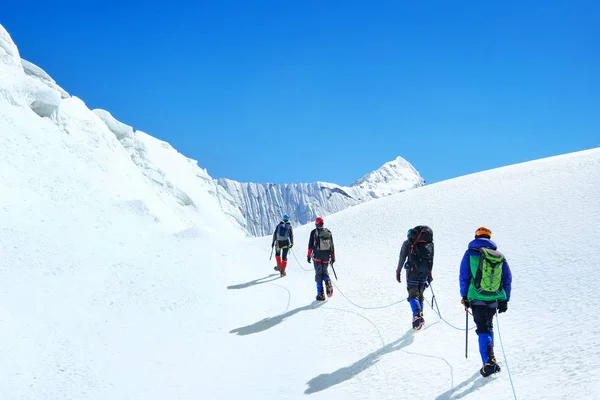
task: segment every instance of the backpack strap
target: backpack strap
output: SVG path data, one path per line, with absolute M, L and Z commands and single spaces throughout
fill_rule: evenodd
M 421 237 L 422 231 L 422 229 L 421 228 L 417 237 L 413 243 L 412 242 L 410 252 L 412 253 L 416 244 L 418 243 Z

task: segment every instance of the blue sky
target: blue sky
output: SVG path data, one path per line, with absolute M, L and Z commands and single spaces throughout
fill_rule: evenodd
M 0 21 L 13 37 L 23 57 L 42 67 L 68 92 L 83 99 L 90 108 L 105 108 L 121 121 L 168 142 L 185 155 L 197 160 L 212 176 L 247 181 L 274 183 L 324 181 L 347 184 L 399 155 L 411 162 L 429 183 L 487 169 L 598 146 L 600 138 L 600 2 L 592 0 L 568 1 L 363 1 L 342 0 L 270 1 L 65 1 L 54 3 L 30 1 L 10 2 L 1 6 Z

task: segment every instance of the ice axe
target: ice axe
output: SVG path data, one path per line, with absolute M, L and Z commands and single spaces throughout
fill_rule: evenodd
M 334 275 L 336 279 L 337 280 L 338 280 L 337 275 L 333 266 L 333 263 L 331 263 L 331 267 L 333 271 Z

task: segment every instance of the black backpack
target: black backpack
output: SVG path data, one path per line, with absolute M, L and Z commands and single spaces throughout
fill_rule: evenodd
M 416 226 L 412 231 L 409 237 L 411 245 L 410 251 L 408 257 L 408 280 L 414 280 L 425 281 L 431 272 L 433 265 L 434 248 L 433 239 L 433 233 L 431 228 L 427 226 Z

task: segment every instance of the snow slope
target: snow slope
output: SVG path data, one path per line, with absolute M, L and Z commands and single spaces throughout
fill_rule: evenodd
M 399 157 L 376 170 L 366 175 L 348 187 L 325 182 L 278 184 L 243 183 L 227 179 L 219 179 L 218 183 L 233 199 L 240 209 L 246 222 L 247 231 L 254 236 L 266 235 L 273 232 L 274 228 L 284 213 L 289 215 L 293 225 L 304 224 L 313 221 L 318 216 L 326 216 L 358 204 L 374 199 L 394 194 L 424 185 L 424 181 L 415 168 L 407 161 Z
M 476 374 L 480 363 L 474 331 L 469 332 L 469 359 L 464 359 L 464 315 L 458 292 L 458 263 L 476 227 L 484 223 L 494 231 L 494 239 L 510 261 L 514 278 L 512 300 L 496 331 L 505 348 L 516 393 L 520 399 L 600 398 L 597 311 L 600 304 L 596 293 L 600 278 L 595 262 L 600 256 L 595 234 L 600 221 L 600 148 L 488 171 L 407 191 L 352 207 L 324 219 L 336 238 L 338 279 L 333 299 L 316 304 L 312 266 L 305 261 L 305 248 L 311 226 L 298 227 L 287 278 L 273 276 L 269 238 L 246 238 L 231 214 L 221 211 L 208 185 L 196 188 L 197 167 L 166 144 L 114 123 L 103 113 L 92 113 L 78 98 L 61 98 L 60 92 L 24 73 L 17 48 L 0 28 L 0 357 L 0 399 L 9 399 L 367 399 L 509 399 L 514 398 L 507 373 L 485 380 Z M 413 335 L 405 288 L 394 281 L 398 252 L 408 227 L 424 223 L 434 228 L 436 247 L 433 285 L 443 318 L 458 329 L 449 326 L 426 308 L 426 329 Z M 44 118 L 31 108 L 40 93 L 50 93 L 52 112 Z M 501 366 L 507 368 L 498 342 L 496 349 Z M 178 171 L 181 180 L 170 179 Z
M 336 239 L 338 280 L 336 285 L 357 307 L 340 295 L 340 291 L 317 311 L 303 311 L 315 293 L 311 272 L 305 272 L 304 243 L 294 248 L 296 254 L 286 279 L 275 281 L 290 292 L 279 291 L 282 302 L 291 297 L 291 305 L 282 307 L 284 316 L 299 307 L 302 312 L 286 319 L 268 333 L 260 333 L 272 347 L 242 365 L 240 371 L 260 362 L 276 366 L 282 372 L 271 372 L 270 388 L 257 391 L 249 382 L 245 389 L 262 397 L 282 393 L 288 398 L 301 398 L 303 393 L 315 398 L 422 399 L 494 398 L 511 399 L 513 394 L 507 373 L 485 380 L 476 374 L 480 362 L 474 330 L 469 333 L 469 359 L 464 358 L 465 331 L 450 327 L 426 307 L 426 330 L 413 335 L 410 331 L 410 312 L 404 285 L 396 284 L 394 275 L 399 250 L 408 228 L 418 224 L 429 224 L 434 230 L 436 246 L 433 287 L 443 317 L 457 328 L 464 328 L 465 318 L 458 289 L 458 268 L 463 254 L 477 227 L 483 223 L 493 230 L 493 237 L 510 262 L 514 278 L 512 300 L 498 330 L 505 347 L 518 399 L 540 399 L 600 398 L 599 332 L 594 311 L 599 305 L 596 289 L 600 283 L 600 275 L 594 262 L 600 255 L 594 232 L 600 221 L 600 150 L 596 149 L 488 171 L 427 186 L 351 208 L 324 219 Z M 277 290 L 266 285 L 255 285 L 245 289 L 247 298 L 240 295 L 239 304 L 252 301 L 262 292 Z M 241 325 L 259 327 L 270 323 L 247 317 Z M 263 273 L 244 270 L 243 276 L 248 280 L 267 274 L 268 268 Z M 496 351 L 502 367 L 506 365 L 497 336 Z M 243 336 L 247 348 L 258 347 L 260 339 L 250 340 Z M 307 238 L 311 227 L 297 229 L 297 236 Z M 380 310 L 366 310 L 359 307 L 380 307 L 400 303 Z M 250 382 L 260 380 L 260 369 L 251 376 Z M 272 319 L 282 318 L 269 311 L 264 314 Z M 285 361 L 276 358 L 285 347 Z M 278 338 L 284 338 L 285 345 L 277 344 Z M 432 292 L 428 290 L 425 297 L 430 301 Z M 267 248 L 268 241 L 266 237 L 261 244 Z M 304 368 L 307 357 L 311 366 Z

